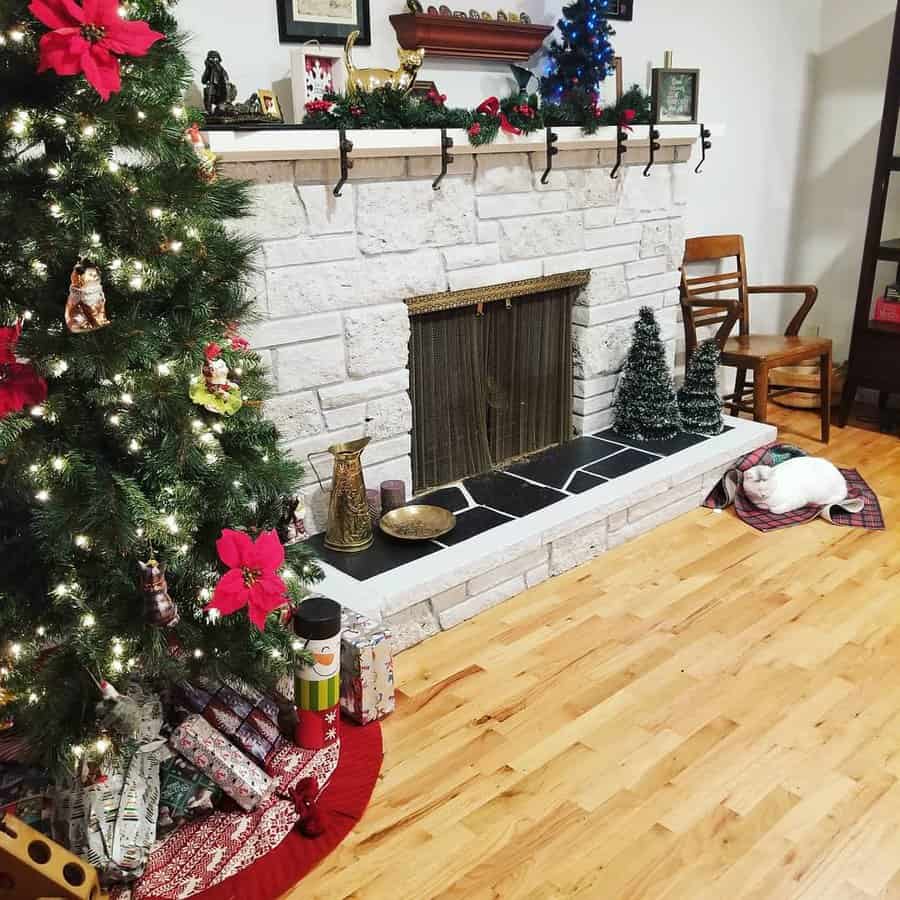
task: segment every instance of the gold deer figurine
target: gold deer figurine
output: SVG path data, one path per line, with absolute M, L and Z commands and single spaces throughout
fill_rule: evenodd
M 399 68 L 393 70 L 382 68 L 356 68 L 351 59 L 351 53 L 360 31 L 354 31 L 348 36 L 345 47 L 344 60 L 347 73 L 348 93 L 352 95 L 371 92 L 383 86 L 389 86 L 406 94 L 410 92 L 416 79 L 417 73 L 423 62 L 425 51 L 421 48 L 413 50 L 398 48 Z

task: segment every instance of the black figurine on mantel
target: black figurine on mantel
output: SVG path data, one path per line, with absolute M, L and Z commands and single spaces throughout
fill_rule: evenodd
M 223 124 L 232 126 L 243 124 L 272 123 L 273 119 L 264 113 L 258 94 L 253 94 L 249 100 L 243 103 L 236 103 L 237 88 L 230 80 L 228 74 L 223 65 L 221 55 L 218 51 L 210 50 L 206 56 L 204 72 L 201 81 L 204 86 L 204 106 L 207 114 L 206 121 L 210 124 Z
M 223 65 L 221 55 L 218 51 L 210 50 L 206 56 L 204 73 L 201 80 L 204 87 L 204 107 L 208 116 L 219 116 L 228 115 L 227 109 L 233 102 L 237 94 L 236 88 L 229 80 L 228 74 Z

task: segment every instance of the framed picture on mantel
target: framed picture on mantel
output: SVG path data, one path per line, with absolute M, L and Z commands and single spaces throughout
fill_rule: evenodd
M 653 68 L 652 73 L 652 83 L 651 96 L 653 121 L 657 124 L 696 124 L 698 119 L 699 85 L 700 69 Z
M 634 0 L 608 0 L 608 5 L 604 14 L 607 19 L 630 21 L 633 19 L 633 8 Z
M 302 43 L 312 40 L 327 44 L 344 44 L 351 31 L 360 31 L 355 44 L 365 46 L 370 45 L 370 27 L 369 0 L 276 0 L 278 12 L 280 42 Z

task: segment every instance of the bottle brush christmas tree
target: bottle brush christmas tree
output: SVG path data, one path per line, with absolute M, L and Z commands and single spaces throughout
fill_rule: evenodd
M 678 403 L 684 430 L 709 435 L 719 435 L 724 429 L 717 379 L 720 352 L 716 340 L 710 339 L 699 344 L 688 362 L 684 384 L 678 393 Z
M 546 73 L 541 79 L 541 94 L 544 99 L 556 103 L 577 96 L 589 98 L 594 102 L 600 83 L 614 70 L 614 50 L 609 39 L 615 33 L 605 18 L 609 0 L 576 0 L 562 8 L 563 16 L 556 24 L 561 37 L 554 37 L 549 46 Z
M 109 748 L 94 718 L 103 679 L 122 691 L 132 677 L 158 688 L 192 673 L 233 674 L 263 688 L 292 667 L 296 643 L 279 622 L 289 601 L 321 574 L 304 543 L 283 548 L 275 530 L 302 470 L 279 449 L 277 431 L 260 413 L 268 388 L 264 367 L 237 330 L 252 311 L 245 292 L 255 246 L 229 232 L 225 220 L 249 214 L 248 186 L 217 175 L 185 135 L 194 118 L 181 104 L 191 76 L 169 3 L 158 0 L 83 0 L 10 0 L 0 14 L 0 436 L 0 689 L 13 697 L 2 712 L 46 767 L 72 766 L 73 756 Z
M 646 306 L 641 308 L 634 329 L 633 341 L 620 377 L 615 404 L 615 429 L 631 439 L 648 440 L 669 439 L 681 431 L 681 419 L 671 373 L 668 366 L 666 351 L 653 310 Z

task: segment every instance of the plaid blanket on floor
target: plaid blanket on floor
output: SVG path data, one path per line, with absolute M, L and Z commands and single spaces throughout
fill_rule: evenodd
M 725 473 L 720 481 L 704 501 L 704 506 L 715 509 L 723 509 L 733 504 L 740 519 L 761 532 L 802 524 L 820 517 L 833 524 L 857 527 L 873 530 L 883 530 L 885 526 L 879 502 L 875 494 L 856 469 L 840 468 L 848 486 L 848 498 L 841 503 L 822 507 L 812 505 L 784 514 L 775 514 L 757 507 L 747 498 L 742 489 L 743 472 L 757 465 L 776 465 L 789 459 L 808 455 L 804 450 L 789 444 L 774 443 L 747 454 Z

